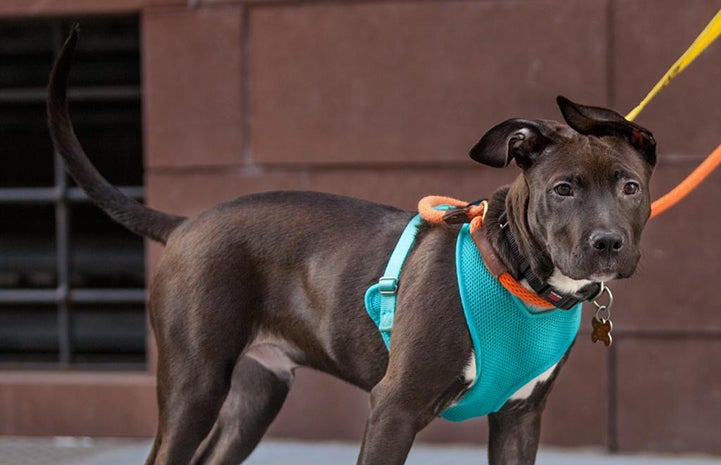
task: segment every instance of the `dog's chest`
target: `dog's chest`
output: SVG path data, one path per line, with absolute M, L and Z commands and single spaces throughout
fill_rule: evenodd
M 461 421 L 497 411 L 510 399 L 524 398 L 528 396 L 537 382 L 548 378 L 556 365 L 567 351 L 575 338 L 580 324 L 580 304 L 570 310 L 553 310 L 538 312 L 529 308 L 509 293 L 487 270 L 466 226 L 460 232 L 456 247 L 456 276 L 462 304 L 474 350 L 464 372 L 464 378 L 474 383 L 457 402 L 446 409 L 441 416 L 452 421 Z M 377 286 L 372 286 L 366 294 L 366 309 L 377 326 L 380 322 L 381 300 Z M 384 338 L 388 348 L 390 341 Z

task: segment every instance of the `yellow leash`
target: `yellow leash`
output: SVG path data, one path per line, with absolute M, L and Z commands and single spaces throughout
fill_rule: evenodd
M 699 56 L 721 33 L 721 8 L 705 28 L 684 53 L 671 67 L 646 96 L 625 118 L 632 122 L 651 100 L 679 74 Z
M 636 117 L 655 96 L 689 65 L 721 34 L 721 8 L 701 33 L 684 53 L 671 67 L 646 96 L 625 118 L 631 121 Z M 721 164 L 721 145 L 719 145 L 700 165 L 672 190 L 652 203 L 651 218 L 657 216 L 675 205 L 692 191 L 714 170 Z

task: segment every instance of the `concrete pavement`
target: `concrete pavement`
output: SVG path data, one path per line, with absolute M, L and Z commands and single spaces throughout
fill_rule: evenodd
M 143 465 L 151 444 L 151 440 L 109 439 L 63 437 L 17 438 L 0 436 L 0 465 Z M 355 464 L 359 445 L 350 443 L 311 443 L 268 440 L 263 442 L 244 465 L 332 465 Z M 630 455 L 610 455 L 600 450 L 543 448 L 538 457 L 536 465 L 721 465 L 721 457 Z M 486 450 L 480 447 L 464 446 L 437 446 L 417 444 L 412 450 L 406 465 L 474 465 L 486 463 Z

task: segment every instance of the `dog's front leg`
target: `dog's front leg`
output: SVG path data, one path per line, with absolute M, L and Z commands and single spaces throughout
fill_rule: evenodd
M 490 465 L 534 465 L 539 442 L 543 406 L 534 406 L 534 408 L 515 409 L 511 407 L 489 415 L 489 446 L 488 453 Z
M 371 411 L 368 418 L 361 449 L 357 464 L 362 465 L 378 464 L 399 465 L 404 463 L 413 442 L 416 434 L 424 425 L 422 420 L 399 401 L 390 397 L 385 397 L 375 388 L 371 395 Z
M 417 433 L 427 425 L 467 390 L 473 380 L 468 377 L 469 362 L 473 354 L 473 346 L 462 309 L 455 274 L 455 252 L 456 236 L 453 231 L 442 228 L 434 228 L 427 232 L 406 263 L 398 296 L 399 305 L 395 316 L 388 360 L 384 376 L 371 391 L 370 402 L 371 408 L 358 461 L 358 465 L 403 465 Z
M 461 376 L 449 381 L 445 388 L 433 391 L 418 388 L 419 384 L 406 384 L 412 380 L 406 379 L 402 382 L 402 377 L 394 377 L 392 373 L 387 375 L 371 392 L 371 409 L 367 422 L 362 445 L 358 461 L 358 465 L 400 465 L 404 463 L 417 433 L 431 422 L 448 403 L 458 396 L 467 385 Z
M 534 465 L 540 438 L 541 424 L 541 417 L 545 407 L 547 399 L 552 389 L 559 372 L 565 363 L 570 353 L 570 348 L 565 355 L 557 365 L 548 379 L 535 384 L 530 395 L 524 399 L 509 400 L 498 412 L 488 414 L 489 430 L 489 440 L 488 453 L 490 465 Z
M 371 409 L 367 422 L 362 445 L 358 461 L 359 465 L 383 464 L 392 465 L 400 465 L 404 463 L 417 433 L 433 419 L 433 414 L 416 410 L 412 399 L 403 398 L 403 393 L 394 387 L 390 381 L 384 379 L 371 391 Z

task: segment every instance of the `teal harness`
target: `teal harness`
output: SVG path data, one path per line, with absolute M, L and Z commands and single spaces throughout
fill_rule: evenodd
M 461 301 L 474 348 L 476 364 L 476 380 L 459 401 L 442 412 L 441 416 L 452 421 L 461 421 L 498 411 L 515 392 L 558 362 L 571 346 L 579 330 L 581 311 L 581 303 L 568 310 L 555 309 L 543 311 L 531 309 L 510 293 L 487 270 L 466 224 L 459 233 L 456 246 L 456 269 Z M 392 254 L 383 277 L 365 293 L 365 304 L 368 314 L 378 327 L 384 342 L 389 350 L 399 280 L 404 262 L 413 244 L 422 218 L 416 215 L 406 227 Z

